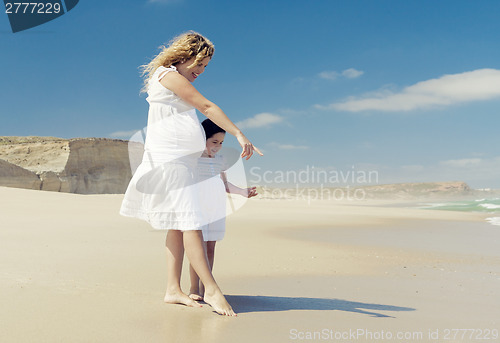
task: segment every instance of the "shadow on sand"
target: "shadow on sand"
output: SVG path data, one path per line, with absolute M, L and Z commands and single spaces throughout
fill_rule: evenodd
M 352 312 L 369 315 L 375 317 L 386 317 L 395 318 L 378 312 L 379 311 L 414 311 L 414 308 L 356 302 L 337 299 L 294 297 L 260 296 L 238 295 L 226 295 L 226 299 L 237 313 L 280 311 L 301 310 L 334 311 L 343 311 Z

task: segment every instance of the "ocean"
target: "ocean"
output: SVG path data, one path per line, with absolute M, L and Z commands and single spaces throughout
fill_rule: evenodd
M 465 212 L 478 212 L 491 214 L 491 216 L 486 219 L 490 224 L 500 226 L 500 198 L 495 198 L 491 199 L 484 199 L 461 201 L 454 201 L 439 203 L 429 203 L 423 204 L 420 208 L 435 210 L 462 211 Z

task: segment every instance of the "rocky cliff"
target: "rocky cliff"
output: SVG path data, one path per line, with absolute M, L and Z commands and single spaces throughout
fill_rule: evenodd
M 275 188 L 263 186 L 258 186 L 257 190 L 261 198 L 266 199 L 299 199 L 322 200 L 365 200 L 369 199 L 390 200 L 401 200 L 418 201 L 422 200 L 467 199 L 475 199 L 496 197 L 500 196 L 500 190 L 493 190 L 487 189 L 479 190 L 471 189 L 465 182 L 455 181 L 450 182 L 431 182 L 415 183 L 383 184 L 370 186 L 354 187 L 326 187 L 316 188 L 312 187 L 298 188 Z
M 124 193 L 132 174 L 129 160 L 128 141 L 101 138 L 63 139 L 51 137 L 0 137 L 0 186 L 4 186 L 84 194 Z
M 20 167 L 16 165 L 0 159 L 0 184 L 1 186 L 21 188 L 34 189 L 40 189 L 41 181 L 39 177 L 34 173 L 30 171 Z
M 454 182 L 439 182 L 417 183 L 388 184 L 363 187 L 362 189 L 365 191 L 368 198 L 384 198 L 384 197 L 405 199 L 410 198 L 421 198 L 444 197 L 448 197 L 472 195 L 473 191 L 465 182 L 456 181 Z

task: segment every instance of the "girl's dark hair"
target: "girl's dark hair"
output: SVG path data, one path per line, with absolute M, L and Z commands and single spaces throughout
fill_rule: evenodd
M 206 136 L 207 141 L 210 138 L 214 135 L 218 133 L 226 133 L 226 131 L 221 128 L 214 123 L 209 119 L 206 119 L 201 123 L 204 129 Z

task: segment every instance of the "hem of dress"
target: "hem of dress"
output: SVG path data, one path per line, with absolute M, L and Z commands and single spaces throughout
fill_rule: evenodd
M 118 213 L 123 216 L 128 217 L 139 219 L 145 221 L 151 225 L 153 229 L 158 230 L 175 230 L 184 232 L 185 231 L 201 231 L 203 226 L 201 223 L 190 220 L 183 219 L 174 221 L 170 220 L 163 220 L 153 219 L 154 215 L 152 214 L 164 213 L 166 212 L 148 212 L 137 210 L 128 210 L 122 208 Z
M 219 241 L 223 240 L 224 236 L 223 234 L 222 236 L 218 236 L 214 239 L 215 238 L 210 237 L 207 239 L 204 238 L 206 237 L 203 238 L 204 242 L 213 241 Z
M 224 238 L 226 230 L 225 231 L 225 226 L 221 229 L 219 228 L 218 230 L 210 229 L 210 225 L 205 225 L 202 227 L 203 239 L 205 242 L 210 241 L 220 241 Z

